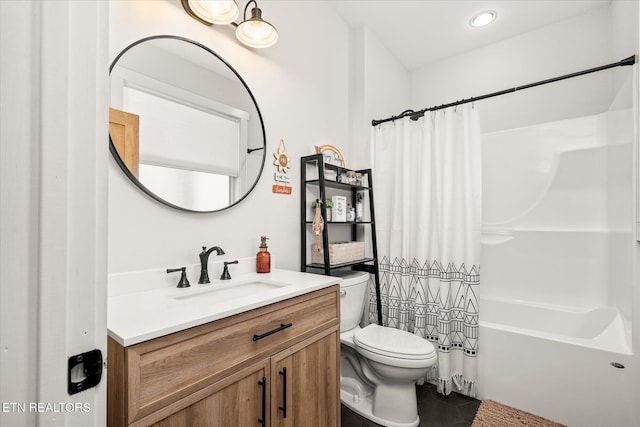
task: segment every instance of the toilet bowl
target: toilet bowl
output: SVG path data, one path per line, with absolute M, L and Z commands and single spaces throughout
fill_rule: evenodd
M 366 287 L 368 282 L 368 274 L 359 272 L 346 272 L 339 275 L 344 279 L 341 285 L 341 400 L 344 405 L 368 419 L 388 427 L 416 427 L 419 423 L 415 385 L 416 380 L 425 376 L 429 369 L 438 359 L 433 345 L 426 340 L 405 331 L 373 324 L 360 328 L 359 324 L 364 308 Z

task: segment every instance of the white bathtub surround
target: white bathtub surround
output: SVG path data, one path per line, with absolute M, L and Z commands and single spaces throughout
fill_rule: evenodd
M 410 331 L 433 342 L 438 350 L 438 366 L 429 373 L 428 380 L 437 380 L 439 392 L 445 394 L 455 391 L 472 396 L 476 396 L 478 336 L 478 289 L 480 280 L 481 157 L 479 113 L 471 104 L 427 113 L 416 122 L 407 118 L 377 126 L 372 133 L 374 180 L 376 184 L 376 206 L 383 314 L 383 324 Z M 371 307 L 371 319 L 376 319 L 375 302 Z
M 634 124 L 635 111 L 629 86 L 625 83 L 607 111 L 592 115 L 483 134 L 483 215 L 482 249 L 483 283 L 479 334 L 482 338 L 482 352 L 479 358 L 479 398 L 495 400 L 571 426 L 638 426 L 636 396 L 638 367 L 631 349 L 634 290 L 633 192 Z M 628 80 L 633 70 L 622 70 Z M 611 364 L 620 363 L 626 368 L 617 368 Z

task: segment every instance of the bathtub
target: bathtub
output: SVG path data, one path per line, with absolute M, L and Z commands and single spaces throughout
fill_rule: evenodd
M 640 426 L 640 411 L 634 411 L 634 397 L 637 392 L 633 379 L 639 372 L 632 355 L 625 321 L 617 309 L 609 307 L 588 309 L 525 303 L 520 301 L 483 297 L 480 302 L 478 372 L 478 398 L 491 399 L 570 426 L 582 427 L 621 426 Z

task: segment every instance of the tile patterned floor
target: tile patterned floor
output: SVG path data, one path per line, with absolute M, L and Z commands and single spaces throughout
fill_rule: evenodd
M 418 410 L 420 418 L 420 427 L 469 427 L 472 423 L 478 408 L 480 404 L 479 400 L 455 393 L 448 396 L 444 396 L 437 393 L 435 385 L 428 384 L 417 387 Z M 364 418 L 342 405 L 341 415 L 342 427 L 378 427 L 379 425 Z

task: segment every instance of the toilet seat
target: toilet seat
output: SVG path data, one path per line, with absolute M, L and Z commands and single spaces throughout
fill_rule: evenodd
M 431 366 L 435 361 L 437 357 L 435 349 L 431 343 L 424 339 L 408 332 L 393 328 L 380 326 L 376 324 L 371 324 L 357 331 L 353 336 L 353 341 L 358 352 L 369 359 L 392 366 L 412 368 L 418 368 Z

